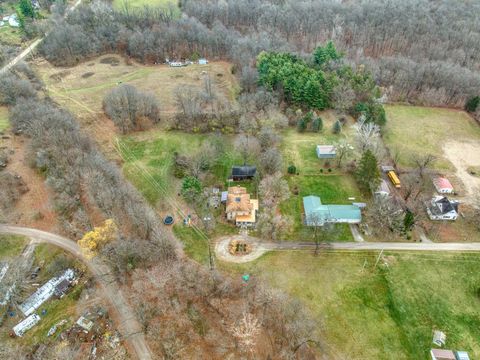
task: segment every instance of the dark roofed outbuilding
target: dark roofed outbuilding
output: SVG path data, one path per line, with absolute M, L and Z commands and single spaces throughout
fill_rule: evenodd
M 257 167 L 253 166 L 243 165 L 245 166 L 233 166 L 232 168 L 232 172 L 231 176 L 234 181 L 238 181 L 242 180 L 251 179 L 255 176 L 256 172 L 256 168 Z

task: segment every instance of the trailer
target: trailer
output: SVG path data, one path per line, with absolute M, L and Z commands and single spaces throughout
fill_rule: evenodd
M 40 316 L 36 314 L 32 314 L 26 318 L 21 322 L 18 324 L 13 328 L 13 333 L 14 331 L 15 335 L 21 337 L 27 331 L 37 324 L 40 320 Z

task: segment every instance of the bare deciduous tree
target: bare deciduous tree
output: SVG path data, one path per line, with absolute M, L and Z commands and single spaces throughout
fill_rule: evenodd
M 289 186 L 286 180 L 283 179 L 281 173 L 274 173 L 276 174 L 265 176 L 261 181 L 259 187 L 259 194 L 261 198 L 263 206 L 270 208 L 274 208 L 283 201 L 287 200 L 290 196 Z

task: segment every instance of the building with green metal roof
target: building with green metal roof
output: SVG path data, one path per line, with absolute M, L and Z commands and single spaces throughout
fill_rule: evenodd
M 328 205 L 322 204 L 320 197 L 311 195 L 303 198 L 303 202 L 305 215 L 305 224 L 308 226 L 321 226 L 327 223 L 361 223 L 361 211 L 359 207 L 355 205 Z

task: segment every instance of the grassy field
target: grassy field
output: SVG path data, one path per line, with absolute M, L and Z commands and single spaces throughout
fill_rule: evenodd
M 19 236 L 11 235 L 0 235 L 0 259 L 9 258 L 20 255 L 27 243 L 27 239 L 23 237 Z
M 174 178 L 172 166 L 175 152 L 184 155 L 194 154 L 209 135 L 188 134 L 180 132 L 153 130 L 146 133 L 138 133 L 137 135 L 127 136 L 119 140 L 119 148 L 125 161 L 124 172 L 129 180 L 137 187 L 151 204 L 155 204 L 165 191 L 171 194 L 178 191 L 179 179 Z M 226 150 L 218 161 L 218 165 L 212 169 L 212 177 L 203 185 L 224 185 L 233 164 L 238 164 L 241 160 L 233 151 L 230 137 L 225 137 L 226 143 Z M 154 180 L 147 176 L 143 176 L 138 170 L 137 165 L 144 167 L 152 176 Z
M 8 114 L 8 110 L 7 108 L 2 106 L 1 108 L 0 106 L 0 131 L 4 131 L 5 130 L 9 127 Z
M 478 312 L 480 283 L 476 275 L 480 270 L 479 255 L 397 254 L 386 254 L 385 258 L 388 266 L 383 265 L 383 260 L 375 269 L 376 253 L 325 252 L 316 257 L 304 252 L 282 252 L 267 254 L 253 263 L 239 265 L 221 264 L 222 268 L 238 276 L 246 273 L 266 279 L 272 286 L 282 289 L 304 303 L 316 324 L 314 336 L 319 339 L 328 358 L 349 359 L 427 359 L 432 337 L 432 330 L 441 329 L 447 334 L 447 348 L 468 350 L 472 359 L 480 357 L 480 317 Z
M 172 68 L 167 65 L 155 65 L 147 66 L 132 62 L 127 63 L 124 58 L 116 55 L 106 55 L 70 68 L 64 68 L 54 67 L 44 60 L 37 63 L 37 70 L 41 75 L 52 97 L 61 104 L 80 116 L 93 116 L 97 120 L 99 114 L 103 114 L 102 106 L 103 98 L 113 88 L 124 83 L 131 84 L 140 90 L 150 92 L 157 97 L 161 105 L 161 111 L 164 118 L 173 114 L 176 109 L 174 91 L 179 85 L 203 86 L 203 77 L 206 71 L 211 76 L 214 90 L 229 100 L 233 102 L 238 91 L 238 86 L 235 78 L 231 73 L 231 65 L 226 62 L 212 62 L 207 65 L 194 65 L 178 68 Z
M 354 130 L 351 126 L 353 121 L 350 117 L 344 127 L 341 134 L 333 134 L 332 129 L 333 125 L 337 118 L 333 111 L 324 111 L 319 114 L 323 121 L 324 126 L 323 131 L 316 133 L 309 132 L 303 133 L 298 133 L 296 129 L 290 128 L 283 132 L 282 152 L 286 167 L 293 164 L 297 167 L 301 174 L 319 174 L 320 170 L 324 166 L 324 161 L 318 159 L 316 153 L 316 145 L 329 145 L 334 144 L 342 139 L 346 139 L 353 143 L 353 134 Z M 331 162 L 333 167 L 334 162 Z
M 466 112 L 450 109 L 421 107 L 397 105 L 386 105 L 385 108 L 387 115 L 387 123 L 385 127 L 384 138 L 385 143 L 389 149 L 400 152 L 400 165 L 408 167 L 413 167 L 412 155 L 417 154 L 421 154 L 430 153 L 440 157 L 435 165 L 438 170 L 453 170 L 453 165 L 443 157 L 443 152 L 442 148 L 447 140 L 453 141 L 458 140 L 464 141 L 471 140 L 476 141 L 480 140 L 480 128 L 470 116 Z

